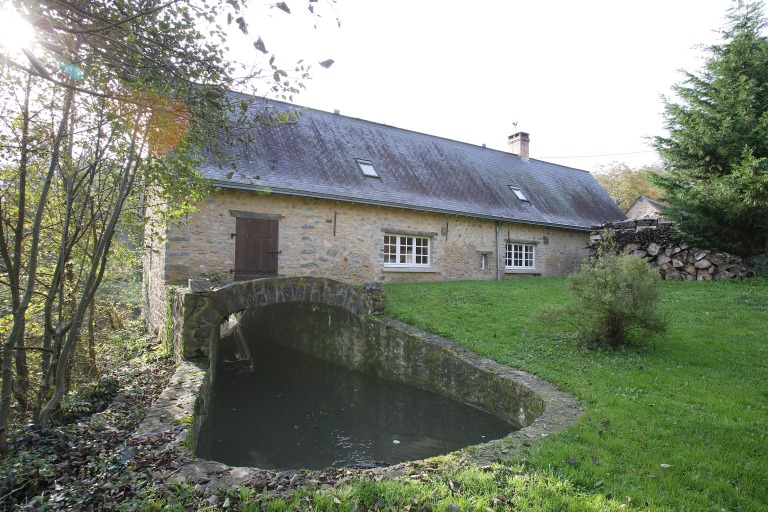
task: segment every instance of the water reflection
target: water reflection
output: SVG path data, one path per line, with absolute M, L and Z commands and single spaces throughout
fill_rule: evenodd
M 437 394 L 350 370 L 306 355 L 293 349 L 259 339 L 253 331 L 244 333 L 235 328 L 221 343 L 209 415 L 200 432 L 197 455 L 231 465 L 281 469 L 296 468 L 319 469 L 331 466 L 376 466 L 429 457 L 507 435 L 514 427 L 499 418 Z

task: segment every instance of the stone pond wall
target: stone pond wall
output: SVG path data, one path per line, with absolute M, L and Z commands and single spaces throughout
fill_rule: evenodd
M 206 290 L 200 287 L 196 293 L 189 288 L 175 288 L 173 292 L 173 339 L 174 355 L 186 358 L 208 356 L 212 345 L 218 340 L 220 326 L 231 314 L 268 305 L 284 303 L 319 303 L 334 306 L 355 314 L 365 315 L 383 313 L 386 303 L 382 283 L 367 283 L 360 287 L 355 287 L 330 279 L 299 277 L 287 278 L 268 278 L 233 283 L 216 290 Z
M 601 240 L 603 231 L 607 229 L 612 230 L 617 244 L 624 254 L 642 257 L 653 266 L 658 268 L 661 278 L 671 280 L 724 280 L 754 276 L 755 272 L 743 263 L 742 259 L 726 253 L 693 247 L 682 241 L 679 233 L 671 222 L 658 218 L 645 218 L 622 221 L 594 227 L 590 237 L 590 247 L 596 254 L 596 248 Z
M 482 364 L 478 358 L 459 346 L 396 322 L 371 316 L 358 316 L 332 306 L 302 303 L 265 308 L 263 312 L 252 316 L 253 320 L 244 320 L 243 330 L 249 333 L 258 332 L 260 342 L 286 346 L 304 353 L 351 369 L 435 392 L 483 409 L 520 427 L 529 424 L 545 410 L 542 398 L 528 388 L 511 378 L 512 369 L 506 374 L 490 363 Z M 298 317 L 302 322 L 291 321 Z
M 280 338 L 284 344 L 329 361 L 440 393 L 496 414 L 521 427 L 503 438 L 463 449 L 461 461 L 472 460 L 479 464 L 488 464 L 574 423 L 582 411 L 576 399 L 540 378 L 476 355 L 457 344 L 407 325 L 379 317 L 385 308 L 385 298 L 379 283 L 353 288 L 335 281 L 309 278 L 283 278 L 237 283 L 223 290 L 174 289 L 172 314 L 178 350 L 189 355 L 211 354 L 211 361 L 182 361 L 167 388 L 153 406 L 137 433 L 137 437 L 175 436 L 168 446 L 184 462 L 166 477 L 173 481 L 206 485 L 235 486 L 246 480 L 272 481 L 274 476 L 268 469 L 231 467 L 220 463 L 189 457 L 188 447 L 195 445 L 196 434 L 208 410 L 211 398 L 210 387 L 221 326 L 235 330 L 246 325 L 255 316 L 260 335 L 268 339 Z M 303 481 L 311 472 L 291 470 L 290 483 Z M 398 475 L 405 463 L 380 470 Z M 205 348 L 198 344 L 206 336 L 211 343 Z M 181 427 L 189 418 L 193 419 L 191 428 Z M 280 482 L 266 482 L 271 490 Z M 300 314 L 303 322 L 292 321 Z M 239 313 L 244 305 L 248 313 Z M 229 317 L 219 315 L 235 312 Z
M 255 327 L 263 339 L 289 346 L 316 357 L 347 367 L 437 392 L 491 412 L 519 426 L 528 426 L 544 411 L 547 401 L 525 383 L 527 379 L 537 380 L 529 375 L 478 357 L 455 344 L 391 320 L 384 320 L 378 317 L 385 310 L 385 298 L 379 282 L 356 288 L 333 280 L 310 278 L 272 278 L 232 284 L 221 289 L 196 293 L 185 287 L 174 291 L 173 317 L 176 347 L 182 357 L 211 356 L 214 366 L 221 324 L 233 314 L 246 310 L 259 322 Z M 199 408 L 204 411 L 208 408 L 202 403 Z M 204 403 L 206 395 L 204 391 L 201 395 Z

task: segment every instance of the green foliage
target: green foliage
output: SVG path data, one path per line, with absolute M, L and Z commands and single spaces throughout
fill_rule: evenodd
M 622 345 L 638 342 L 643 334 L 664 332 L 666 324 L 658 310 L 659 292 L 657 284 L 659 280 L 658 272 L 641 258 L 622 254 L 616 250 L 612 232 L 605 230 L 596 259 L 584 264 L 580 271 L 569 277 L 569 283 L 574 299 L 559 311 L 575 326 L 578 341 L 587 345 L 601 345 L 615 348 Z
M 709 56 L 702 71 L 698 73 L 686 72 L 684 81 L 673 87 L 679 102 L 665 99 L 665 127 L 669 133 L 668 137 L 657 136 L 653 140 L 653 145 L 662 157 L 666 173 L 652 176 L 652 182 L 663 190 L 665 198 L 672 206 L 670 212 L 693 243 L 748 256 L 766 250 L 768 238 L 768 104 L 768 38 L 763 33 L 766 25 L 761 2 L 738 2 L 728 13 L 728 25 L 721 31 L 723 42 L 707 48 Z

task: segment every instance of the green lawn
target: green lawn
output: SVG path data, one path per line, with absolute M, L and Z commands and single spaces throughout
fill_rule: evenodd
M 614 352 L 579 349 L 570 340 L 566 325 L 544 325 L 538 312 L 543 305 L 563 303 L 569 297 L 565 279 L 527 279 L 502 282 L 465 282 L 387 285 L 390 315 L 445 336 L 498 361 L 540 375 L 576 396 L 587 410 L 579 422 L 564 433 L 550 437 L 524 454 L 527 470 L 543 474 L 564 486 L 551 492 L 563 499 L 563 508 L 595 509 L 621 503 L 654 510 L 768 510 L 768 279 L 721 282 L 661 282 L 662 307 L 671 320 L 669 334 L 650 339 L 641 347 Z M 530 496 L 545 511 L 545 499 L 560 500 L 554 496 Z

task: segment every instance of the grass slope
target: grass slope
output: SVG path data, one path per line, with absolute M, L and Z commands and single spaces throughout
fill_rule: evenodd
M 638 348 L 615 351 L 586 350 L 573 346 L 565 323 L 545 326 L 538 312 L 545 304 L 561 304 L 569 299 L 565 279 L 528 279 L 499 282 L 463 282 L 387 285 L 390 315 L 454 340 L 483 355 L 546 378 L 580 399 L 587 411 L 577 425 L 534 446 L 524 457 L 529 471 L 544 475 L 560 485 L 546 490 L 531 485 L 515 498 L 525 510 L 554 508 L 594 510 L 618 506 L 656 510 L 768 510 L 765 455 L 768 451 L 768 279 L 723 282 L 662 282 L 662 308 L 670 315 L 670 333 L 650 339 Z

